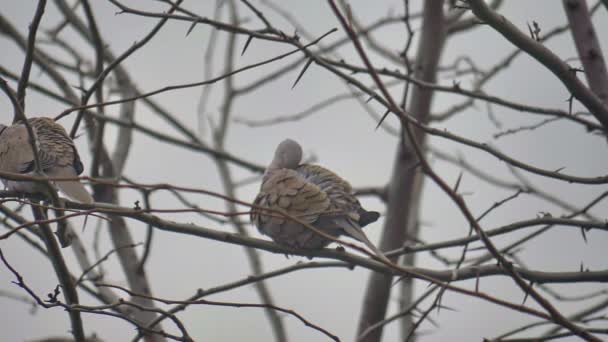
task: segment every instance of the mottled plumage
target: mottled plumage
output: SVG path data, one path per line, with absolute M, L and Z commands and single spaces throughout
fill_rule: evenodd
M 368 239 L 360 228 L 377 220 L 380 215 L 376 212 L 365 211 L 357 199 L 349 183 L 331 171 L 318 165 L 300 164 L 302 153 L 301 148 L 297 142 L 287 139 L 278 146 L 273 160 L 264 175 L 260 191 L 254 202 L 256 206 L 285 211 L 289 215 L 309 224 L 330 236 L 337 237 L 345 234 L 364 243 L 381 257 L 381 253 Z M 251 213 L 251 220 L 261 233 L 269 236 L 276 242 L 293 248 L 318 249 L 327 246 L 331 241 L 301 224 L 282 216 L 253 209 Z
M 63 127 L 50 118 L 39 118 L 27 119 L 35 136 L 41 170 L 49 177 L 56 177 L 71 178 L 76 177 L 83 172 L 83 166 L 74 144 Z M 34 155 L 29 140 L 29 135 L 26 127 L 21 121 L 9 126 L 0 125 L 0 171 L 25 174 L 30 174 L 35 170 Z M 55 181 L 54 184 L 65 194 L 69 197 L 84 203 L 92 203 L 93 199 L 82 184 L 78 181 Z M 44 185 L 34 182 L 24 182 L 1 179 L 5 186 L 11 190 L 30 193 L 45 191 Z

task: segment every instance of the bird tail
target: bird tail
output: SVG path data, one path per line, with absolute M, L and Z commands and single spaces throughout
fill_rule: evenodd
M 377 221 L 381 214 L 375 211 L 367 211 L 361 208 L 359 212 L 358 212 L 360 217 L 358 222 L 360 227 L 364 227 L 369 224 L 374 222 Z
M 367 237 L 361 228 L 354 222 L 348 219 L 338 219 L 338 222 L 336 222 L 349 236 L 365 244 L 369 248 L 373 251 L 376 256 L 386 262 L 392 263 Z
M 94 200 L 81 182 L 77 180 L 71 181 L 55 181 L 55 183 L 62 192 L 69 197 L 82 203 L 90 204 L 94 203 Z M 46 173 L 52 177 L 61 177 L 70 178 L 77 177 L 76 173 L 72 167 L 58 167 Z

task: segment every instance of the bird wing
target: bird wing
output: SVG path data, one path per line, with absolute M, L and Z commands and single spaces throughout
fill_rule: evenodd
M 256 206 L 268 208 L 272 210 L 281 210 L 285 212 L 289 215 L 308 223 L 312 223 L 316 221 L 321 214 L 327 211 L 330 205 L 330 200 L 325 192 L 313 183 L 308 182 L 295 171 L 287 169 L 279 169 L 272 172 L 268 175 L 263 183 L 260 191 L 254 202 Z M 277 214 L 267 213 L 262 214 L 261 211 L 254 208 L 251 215 L 251 219 L 258 227 L 268 224 L 283 224 L 287 219 Z
M 83 172 L 83 167 L 73 141 L 62 126 L 50 118 L 42 117 L 34 118 L 28 120 L 32 126 L 36 133 L 39 146 L 39 157 L 42 169 L 46 172 L 53 167 L 72 167 L 77 175 Z
M 296 170 L 296 171 L 309 181 L 316 184 L 323 189 L 335 189 L 350 194 L 352 193 L 352 188 L 349 182 L 330 170 L 318 165 L 308 164 L 300 164 Z
M 34 157 L 29 140 L 29 136 L 25 125 L 21 124 L 17 124 L 6 128 L 0 136 L 0 170 L 7 172 L 18 173 L 27 173 L 33 161 Z
M 83 167 L 73 142 L 63 127 L 50 118 L 32 118 L 28 120 L 35 134 L 41 170 L 51 177 L 74 178 L 83 171 Z M 34 171 L 34 155 L 29 140 L 29 136 L 26 126 L 22 123 L 17 123 L 5 129 L 0 136 L 0 170 L 15 173 L 29 173 Z M 59 181 L 55 184 L 68 196 L 83 203 L 92 203 L 93 199 L 79 181 Z M 15 188 L 20 189 L 18 183 Z M 30 184 L 25 182 L 21 183 Z
M 33 118 L 28 120 L 36 136 L 36 142 L 38 149 L 38 154 L 41 169 L 46 172 L 51 168 L 57 166 L 72 166 L 79 175 L 82 171 L 82 164 L 73 143 L 62 126 L 56 123 L 50 118 Z M 34 156 L 29 139 L 29 134 L 26 127 L 23 123 L 17 123 L 5 129 L 0 137 L 0 169 L 9 172 L 24 173 L 28 173 L 34 170 Z
M 312 225 L 316 228 L 332 236 L 338 236 L 344 233 L 365 244 L 381 258 L 386 259 L 382 254 L 369 240 L 363 232 L 359 224 L 360 213 L 364 211 L 353 194 L 349 183 L 330 171 L 322 167 L 314 165 L 301 165 L 296 170 L 286 169 L 273 170 L 265 175 L 260 191 L 254 202 L 255 206 L 286 212 L 287 214 Z M 270 235 L 275 241 L 279 241 L 292 246 L 322 247 L 330 243 L 327 239 L 308 231 L 306 227 L 276 213 L 269 213 L 254 207 L 251 213 L 251 220 L 263 234 Z
M 327 169 L 317 165 L 304 164 L 299 166 L 296 170 L 306 181 L 319 187 L 322 192 L 326 193 L 330 200 L 330 206 L 333 212 L 326 215 L 334 216 L 336 215 L 345 216 L 358 222 L 360 217 L 359 213 L 361 206 L 358 200 L 353 194 L 351 185 L 345 180 L 333 172 Z
M 320 166 L 304 164 L 299 166 L 296 171 L 300 173 L 306 180 L 318 186 L 321 191 L 325 192 L 330 200 L 330 209 L 327 213 L 320 215 L 316 225 L 320 228 L 338 227 L 351 237 L 363 243 L 368 247 L 379 257 L 388 261 L 377 247 L 370 241 L 362 230 L 360 222 L 363 216 L 366 220 L 365 224 L 370 223 L 370 219 L 376 220 L 378 214 L 374 212 L 367 212 L 361 207 L 360 203 L 353 193 L 351 185 L 345 180 L 333 172 Z
M 29 120 L 36 132 L 39 143 L 39 156 L 41 165 L 46 174 L 51 177 L 71 178 L 77 177 L 83 171 L 83 167 L 80 158 L 73 142 L 63 127 L 50 118 L 33 118 Z M 93 199 L 84 186 L 80 181 L 76 180 L 70 181 L 55 181 L 55 183 L 62 192 L 71 198 L 84 203 L 94 203 Z

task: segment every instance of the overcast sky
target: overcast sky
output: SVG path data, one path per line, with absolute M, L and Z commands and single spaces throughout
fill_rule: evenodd
M 330 106 L 304 120 L 256 129 L 232 122 L 225 148 L 238 156 L 265 166 L 270 160 L 276 144 L 288 136 L 302 143 L 305 153 L 350 180 L 354 186 L 384 186 L 390 175 L 397 139 L 382 130 L 374 130 L 376 124 L 354 99 Z M 551 170 L 563 167 L 568 174 L 587 176 L 605 175 L 608 164 L 605 139 L 587 133 L 582 127 L 561 120 L 536 130 L 496 139 L 492 136 L 500 131 L 540 122 L 544 117 L 494 106 L 493 113 L 503 127 L 498 129 L 489 117 L 486 105 L 480 102 L 457 117 L 435 125 L 473 140 L 487 142 L 515 158 Z M 242 247 L 188 236 L 157 232 L 147 270 L 155 296 L 183 300 L 201 288 L 208 288 L 251 275 Z M 325 269 L 300 271 L 268 281 L 277 305 L 293 310 L 348 342 L 354 338 L 369 270 Z M 204 80 L 203 59 L 212 28 L 200 24 L 186 37 L 189 23 L 170 22 L 143 48 L 123 62 L 140 91 L 150 91 L 166 86 Z M 143 183 L 159 182 L 222 191 L 216 167 L 209 157 L 157 141 L 136 132 L 125 174 Z M 341 80 L 314 64 L 293 91 L 291 86 L 300 69 L 235 102 L 233 117 L 253 120 L 293 114 L 347 89 Z M 423 323 L 424 341 L 473 340 L 493 337 L 532 320 L 527 316 L 474 299 L 447 292 L 441 303 L 458 311 L 441 310 L 430 315 L 440 326 Z M 526 245 L 520 255 L 531 269 L 550 271 L 576 271 L 582 264 L 592 270 L 606 269 L 606 233 L 589 231 L 586 244 L 578 229 L 558 227 Z M 262 310 L 193 306 L 179 315 L 196 341 L 270 341 L 273 335 Z M 568 93 L 558 80 L 529 56 L 519 56 L 510 67 L 485 88 L 488 93 L 530 105 L 567 110 Z M 59 309 L 31 311 L 27 305 L 0 296 L 3 341 L 24 341 L 68 334 L 68 316 Z M 467 235 L 468 225 L 453 203 L 435 186 L 427 181 L 422 203 L 422 240 L 434 242 Z M 469 55 L 481 68 L 489 68 L 515 48 L 487 25 L 449 39 L 441 63 L 449 66 L 458 56 Z M 115 15 L 117 8 L 106 1 L 92 1 L 101 34 L 116 56 L 147 34 L 158 20 L 125 14 Z M 0 241 L 0 249 L 41 297 L 53 289 L 57 281 L 50 262 L 17 238 Z M 560 1 L 507 1 L 499 11 L 525 32 L 527 23 L 537 21 L 544 32 L 567 22 Z M 200 125 L 197 110 L 201 87 L 163 93 L 153 97 L 190 127 L 196 129 L 205 141 L 210 141 L 208 124 Z M 485 230 L 548 212 L 557 217 L 565 211 L 531 197 L 522 195 L 481 221 Z M 316 37 L 339 25 L 325 1 L 286 1 L 280 2 Z M 548 180 L 524 173 L 530 181 L 559 198 L 581 207 L 607 188 L 603 186 L 587 186 Z M 505 164 L 485 154 L 440 138 L 430 138 L 430 145 L 452 154 L 464 156 L 473 165 L 499 177 L 514 180 Z M 498 190 L 465 173 L 460 188 L 474 214 L 478 214 L 514 192 Z M 95 332 L 106 341 L 122 341 L 133 335 L 133 328 L 121 321 L 107 317 L 84 315 L 86 332 Z M 354 13 L 363 23 L 370 23 L 389 12 L 402 13 L 401 1 L 356 1 L 350 1 Z M 1 1 L 0 12 L 25 35 L 37 1 Z M 261 61 L 292 49 L 286 45 L 254 40 L 244 56 L 237 58 L 237 67 Z M 480 289 L 519 304 L 524 296 L 507 277 L 481 279 Z M 29 90 L 26 106 L 28 116 L 55 116 L 67 107 Z M 22 68 L 23 52 L 5 36 L 0 36 L 0 64 L 18 74 Z M 325 341 L 323 336 L 289 316 L 284 319 L 291 341 Z M 399 23 L 379 31 L 375 38 L 395 51 L 404 46 L 405 30 Z M 165 123 L 138 102 L 136 120 L 145 126 L 177 136 Z M 563 59 L 577 56 L 569 32 L 550 40 L 546 45 Z M 219 300 L 256 303 L 260 300 L 251 285 L 209 298 Z M 235 76 L 235 83 L 241 86 L 296 59 L 292 57 Z M 260 252 L 267 271 L 307 260 Z M 207 221 L 196 215 L 166 215 L 179 222 L 189 222 L 232 233 L 231 227 Z M 608 49 L 608 16 L 602 7 L 594 19 L 603 49 Z M 222 84 L 215 86 L 204 120 L 218 121 Z M 105 265 L 106 281 L 126 285 L 121 269 L 114 256 Z M 212 17 L 216 1 L 185 1 L 184 6 L 203 16 Z M 440 161 L 433 162 L 434 169 L 449 183 L 455 183 L 460 169 Z M 569 295 L 607 288 L 600 284 L 553 286 Z M 463 99 L 458 96 L 437 95 L 432 112 L 440 112 Z M 50 1 L 41 25 L 44 29 L 54 27 L 62 18 Z M 93 48 L 83 43 L 71 29 L 61 35 L 93 59 Z M 157 208 L 175 208 L 180 205 L 168 195 L 155 195 L 151 202 Z M 0 123 L 10 122 L 13 110 L 7 98 L 0 95 Z M 0 289 L 20 293 L 5 268 L 0 268 Z M 238 189 L 239 199 L 252 201 L 259 187 L 258 181 Z M 223 209 L 223 202 L 207 197 L 191 196 L 202 208 Z M 154 2 L 124 1 L 127 5 L 148 10 L 165 10 L 166 6 Z M 291 25 L 260 4 L 274 24 L 286 32 L 293 32 Z M 136 222 L 128 222 L 136 241 L 144 241 L 146 227 Z M 566 313 L 588 306 L 592 302 L 558 303 L 559 309 Z M 365 229 L 372 242 L 378 242 L 383 219 Z M 76 140 L 88 173 L 90 158 L 85 138 Z M 385 329 L 384 341 L 399 340 L 398 325 L 392 324 Z M 426 254 L 420 254 L 419 266 L 435 268 L 444 267 Z M 361 65 L 351 46 L 339 50 L 347 61 Z M 92 242 L 96 223 L 91 219 L 81 237 L 88 243 Z M 362 204 L 371 210 L 384 211 L 382 202 L 365 197 Z M 137 193 L 122 192 L 121 203 L 128 207 L 139 198 Z M 49 85 L 49 80 L 34 66 L 30 80 Z M 101 253 L 113 249 L 106 231 L 102 229 Z M 248 27 L 262 27 L 239 3 L 240 13 L 249 19 Z M 74 274 L 80 272 L 71 252 L 66 249 L 64 253 Z M 106 131 L 107 146 L 113 150 L 116 130 L 112 127 Z M 525 234 L 519 233 L 494 240 L 501 246 Z M 236 180 L 252 176 L 247 171 L 232 168 Z M 373 60 L 376 66 L 397 67 L 376 55 Z M 599 205 L 591 212 L 604 219 L 607 205 Z M 219 58 L 210 74 L 221 75 L 223 64 Z M 452 258 L 460 254 L 460 248 L 441 251 Z M 342 29 L 328 38 L 326 43 L 344 37 Z M 61 51 L 40 44 L 59 57 L 67 58 Z M 118 116 L 118 107 L 107 107 L 107 115 Z M 426 289 L 427 283 L 418 282 L 418 294 Z M 475 282 L 462 282 L 457 285 L 473 288 Z M 97 304 L 83 293 L 83 303 Z M 422 2 L 411 1 L 415 13 Z M 248 226 L 252 235 L 261 237 L 255 228 Z M 396 119 L 388 118 L 387 123 L 396 128 Z M 60 122 L 70 128 L 71 117 Z M 372 104 L 379 115 L 385 110 Z M 163 328 L 175 331 L 167 321 Z M 452 84 L 452 79 L 441 79 L 444 84 Z M 238 36 L 241 47 L 247 38 Z M 398 293 L 390 310 L 395 311 Z M 412 26 L 417 30 L 421 22 L 415 21 Z M 220 32 L 222 43 L 228 34 Z

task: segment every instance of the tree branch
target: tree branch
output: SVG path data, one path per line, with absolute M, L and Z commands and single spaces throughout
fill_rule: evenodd
M 568 20 L 571 33 L 578 52 L 579 57 L 583 65 L 586 78 L 590 89 L 608 106 L 608 73 L 605 60 L 592 22 L 591 17 L 586 0 L 562 0 L 563 4 Z
M 608 105 L 603 103 L 600 98 L 596 95 L 579 80 L 573 69 L 547 48 L 521 31 L 503 16 L 491 10 L 483 0 L 467 0 L 474 14 L 501 34 L 514 45 L 525 51 L 532 57 L 542 64 L 556 76 L 572 94 L 576 98 L 590 111 L 603 126 L 605 131 L 608 130 Z

